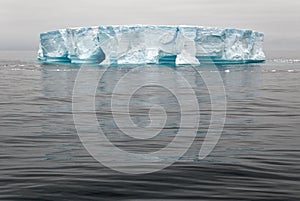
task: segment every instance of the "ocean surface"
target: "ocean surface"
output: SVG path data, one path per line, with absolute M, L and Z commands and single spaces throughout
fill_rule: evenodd
M 152 69 L 167 68 L 184 76 L 191 84 L 194 94 L 188 94 L 188 90 L 179 91 L 178 96 L 196 95 L 199 106 L 200 120 L 196 139 L 183 158 L 166 168 L 152 173 L 135 175 L 117 172 L 100 163 L 86 150 L 79 137 L 74 123 L 72 106 L 73 90 L 76 78 L 82 68 L 97 72 L 102 71 L 104 67 L 96 66 L 45 65 L 24 54 L 20 56 L 9 52 L 10 56 L 2 55 L 0 63 L 0 200 L 190 200 L 300 200 L 300 60 L 279 59 L 269 60 L 260 64 L 232 65 L 212 67 L 206 66 L 191 68 L 187 66 L 177 67 L 157 66 Z M 149 104 L 159 104 L 166 109 L 168 117 L 159 137 L 150 140 L 138 141 L 123 135 L 115 124 L 111 109 L 110 99 L 114 88 L 123 75 L 136 67 L 132 66 L 116 66 L 106 70 L 106 75 L 99 83 L 95 98 L 95 112 L 103 131 L 119 148 L 129 152 L 142 153 L 154 152 L 168 145 L 179 129 L 180 117 L 180 105 L 175 96 L 162 87 L 156 86 L 145 87 L 134 93 L 130 107 L 130 114 L 133 122 L 142 127 L 149 124 Z M 223 81 L 227 100 L 226 119 L 222 134 L 217 144 L 209 155 L 203 159 L 198 159 L 198 153 L 210 123 L 212 112 L 209 92 L 198 72 L 203 72 L 207 75 L 219 74 Z M 138 69 L 138 75 L 151 70 L 151 66 L 146 66 Z M 122 86 L 129 87 L 135 80 L 126 79 Z M 168 79 L 166 84 L 176 85 L 176 80 Z M 164 80 L 164 76 L 151 77 L 156 80 Z M 126 160 L 119 160 L 117 164 L 126 164 Z M 117 160 L 112 153 L 111 161 Z M 86 133 L 93 132 L 87 128 Z M 161 113 L 155 113 L 157 118 Z M 90 82 L 86 80 L 83 85 Z

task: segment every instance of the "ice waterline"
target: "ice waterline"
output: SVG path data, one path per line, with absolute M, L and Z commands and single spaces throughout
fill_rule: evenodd
M 178 65 L 208 63 L 213 62 L 217 64 L 230 63 L 244 63 L 261 62 L 265 60 L 265 55 L 263 51 L 263 46 L 264 34 L 252 30 L 230 29 L 195 26 L 168 26 L 134 25 L 126 25 L 116 26 L 107 26 L 70 28 L 47 32 L 40 34 L 40 48 L 38 54 L 38 59 L 44 62 L 52 63 L 61 62 L 97 64 L 104 64 L 108 65 L 121 64 L 163 64 Z

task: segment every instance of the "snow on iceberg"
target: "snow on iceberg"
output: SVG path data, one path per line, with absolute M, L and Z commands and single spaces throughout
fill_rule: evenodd
M 207 63 L 213 62 L 218 64 L 229 63 L 242 63 L 261 62 L 265 60 L 265 55 L 263 51 L 263 46 L 264 34 L 250 30 L 228 29 L 204 27 L 192 26 L 161 26 L 134 25 L 130 26 L 105 26 L 81 28 L 70 28 L 47 32 L 40 34 L 40 47 L 38 55 L 39 60 L 50 63 L 61 62 L 99 64 L 113 65 L 116 64 L 166 64 L 177 65 Z

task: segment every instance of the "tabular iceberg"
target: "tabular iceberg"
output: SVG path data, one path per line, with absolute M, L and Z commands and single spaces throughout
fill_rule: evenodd
M 70 28 L 47 32 L 40 34 L 40 47 L 38 55 L 38 59 L 42 61 L 51 63 L 62 62 L 97 64 L 113 65 L 118 64 L 166 64 L 177 65 L 207 63 L 211 62 L 223 64 L 224 63 L 242 63 L 261 62 L 265 60 L 265 55 L 263 51 L 263 46 L 264 34 L 250 30 L 228 29 L 204 27 L 192 26 L 158 26 L 138 25 L 126 26 L 105 26 L 81 28 Z

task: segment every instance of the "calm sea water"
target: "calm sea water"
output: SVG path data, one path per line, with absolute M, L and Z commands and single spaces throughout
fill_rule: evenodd
M 200 148 L 203 136 L 207 130 L 211 116 L 210 97 L 204 84 L 193 69 L 186 67 L 172 68 L 172 70 L 180 72 L 191 82 L 199 103 L 201 118 L 197 140 L 186 154 L 187 160 L 180 161 L 165 169 L 154 173 L 139 175 L 132 175 L 120 173 L 103 166 L 90 155 L 81 143 L 75 128 L 72 110 L 72 94 L 75 80 L 80 67 L 64 65 L 43 65 L 34 61 L 10 59 L 1 59 L 0 64 L 0 148 L 0 199 L 7 200 L 144 200 L 152 199 L 167 200 L 186 200 L 190 199 L 201 200 L 299 200 L 300 194 L 300 60 L 270 60 L 263 64 L 223 66 L 217 68 L 217 72 L 206 66 L 197 67 L 197 70 L 213 74 L 220 73 L 226 90 L 227 102 L 227 115 L 223 133 L 217 145 L 210 155 L 203 160 L 197 160 L 197 152 Z M 145 102 L 160 104 L 167 109 L 170 116 L 163 131 L 165 136 L 145 144 L 130 140 L 121 135 L 113 120 L 111 113 L 109 98 L 113 91 L 113 86 L 132 66 L 110 68 L 104 82 L 100 83 L 98 91 L 103 93 L 96 96 L 96 114 L 103 129 L 119 147 L 125 150 L 138 152 L 142 150 L 148 152 L 164 147 L 170 142 L 170 138 L 178 129 L 177 125 L 180 118 L 179 106 L 176 98 L 160 87 L 150 87 L 136 92 L 130 107 L 131 118 L 138 124 L 147 124 L 149 109 L 142 107 Z M 90 67 L 98 70 L 102 67 Z M 175 80 L 168 80 L 172 85 Z M 130 85 L 130 80 L 126 84 Z

